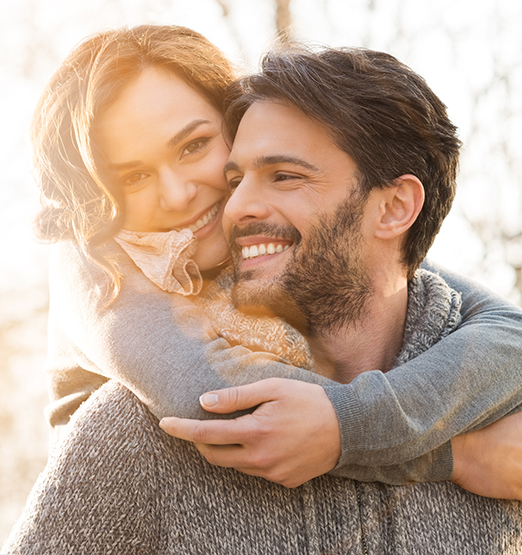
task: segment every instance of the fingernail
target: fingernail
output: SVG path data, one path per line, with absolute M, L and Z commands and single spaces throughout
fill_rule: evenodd
M 203 394 L 200 398 L 200 403 L 203 408 L 211 408 L 218 404 L 218 395 L 216 394 L 210 393 L 206 393 L 208 394 Z
M 160 420 L 159 424 L 160 428 L 161 428 L 168 432 L 169 429 L 172 430 L 172 426 L 176 426 L 175 425 L 177 418 L 175 417 L 165 417 Z
M 161 421 L 160 419 L 159 426 L 163 429 L 167 424 L 167 422 L 165 418 L 164 417 Z

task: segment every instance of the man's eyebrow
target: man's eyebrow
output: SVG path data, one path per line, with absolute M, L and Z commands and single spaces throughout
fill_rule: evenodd
M 319 169 L 315 166 L 299 158 L 286 155 L 269 155 L 256 158 L 253 162 L 253 167 L 256 169 L 260 169 L 264 167 L 284 163 L 300 166 L 312 172 L 319 172 Z M 225 166 L 224 171 L 225 173 L 232 170 L 240 171 L 240 169 L 236 163 L 230 160 Z
M 209 120 L 201 119 L 190 122 L 177 133 L 167 141 L 167 147 L 172 148 L 182 141 L 200 126 L 211 122 Z M 130 169 L 142 165 L 142 161 L 138 160 L 134 160 L 122 163 L 108 164 L 108 168 L 112 170 L 121 170 Z
M 236 163 L 232 161 L 228 161 L 225 165 L 223 170 L 225 174 L 229 171 L 239 171 L 239 167 Z

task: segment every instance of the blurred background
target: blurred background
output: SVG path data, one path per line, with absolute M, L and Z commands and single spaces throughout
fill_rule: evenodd
M 362 46 L 388 51 L 423 75 L 449 108 L 450 115 L 459 128 L 464 145 L 456 204 L 431 252 L 431 258 L 476 279 L 520 305 L 522 295 L 522 137 L 522 2 L 515 0 L 292 0 L 0 0 L 0 248 L 3 256 L 0 277 L 0 546 L 17 518 L 34 481 L 46 463 L 48 432 L 42 412 L 48 398 L 42 368 L 46 350 L 47 282 L 47 247 L 33 240 L 31 224 L 38 207 L 38 192 L 31 176 L 31 156 L 27 136 L 32 109 L 44 85 L 72 47 L 89 34 L 108 27 L 148 23 L 184 25 L 198 30 L 223 49 L 243 73 L 256 69 L 260 55 L 285 34 L 315 44 Z

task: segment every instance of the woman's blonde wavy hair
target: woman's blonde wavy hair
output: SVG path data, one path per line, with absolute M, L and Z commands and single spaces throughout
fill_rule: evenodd
M 117 295 L 120 285 L 120 276 L 115 264 L 101 254 L 99 248 L 121 228 L 125 208 L 121 197 L 104 178 L 97 164 L 97 152 L 93 131 L 96 118 L 116 100 L 124 88 L 147 67 L 162 67 L 175 73 L 200 93 L 220 112 L 224 111 L 225 91 L 234 78 L 232 66 L 220 50 L 197 32 L 184 27 L 144 25 L 105 31 L 88 38 L 72 51 L 55 74 L 51 78 L 35 110 L 31 130 L 36 178 L 41 191 L 42 208 L 37 217 L 35 224 L 37 235 L 45 241 L 55 242 L 66 239 L 75 241 L 84 253 L 111 276 L 113 285 L 112 298 Z

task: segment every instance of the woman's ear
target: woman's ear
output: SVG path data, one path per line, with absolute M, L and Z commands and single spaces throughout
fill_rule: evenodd
M 380 205 L 380 217 L 375 232 L 376 237 L 383 239 L 392 239 L 405 233 L 412 226 L 421 210 L 424 202 L 424 188 L 420 180 L 412 174 L 406 174 L 395 179 L 392 185 L 383 189 Z

